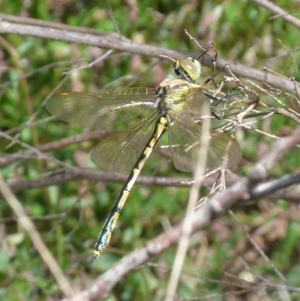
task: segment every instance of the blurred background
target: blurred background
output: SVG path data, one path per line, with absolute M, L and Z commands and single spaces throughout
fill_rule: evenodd
M 2 134 L 0 144 L 0 163 L 2 176 L 9 185 L 34 223 L 38 231 L 70 282 L 78 291 L 90 287 L 98 275 L 108 270 L 129 252 L 144 245 L 148 240 L 158 235 L 167 227 L 181 221 L 184 216 L 189 191 L 188 187 L 141 185 L 136 184 L 123 211 L 109 246 L 101 257 L 90 267 L 88 263 L 96 238 L 127 176 L 101 171 L 98 181 L 89 176 L 76 177 L 68 167 L 42 157 L 36 152 L 26 153 L 31 147 L 42 151 L 67 165 L 94 171 L 99 171 L 89 158 L 90 151 L 107 131 L 100 129 L 91 139 L 71 140 L 75 135 L 88 134 L 90 130 L 62 122 L 51 116 L 45 107 L 48 98 L 55 93 L 71 91 L 95 92 L 129 86 L 157 87 L 167 74 L 172 73 L 172 62 L 157 55 L 150 56 L 124 51 L 113 52 L 93 46 L 32 37 L 5 33 L 0 37 L 0 131 L 22 143 L 13 142 Z M 181 52 L 202 53 L 201 49 L 186 35 L 185 29 L 205 48 L 214 43 L 220 57 L 234 64 L 238 63 L 257 69 L 265 67 L 282 76 L 299 80 L 299 29 L 279 17 L 270 19 L 274 14 L 252 1 L 225 1 L 135 0 L 119 1 L 29 0 L 25 1 L 0 1 L 1 14 L 19 17 L 18 24 L 28 18 L 80 27 L 105 34 L 117 33 L 137 43 L 162 47 Z M 192 236 L 177 291 L 178 300 L 300 300 L 300 294 L 300 244 L 299 201 L 272 196 L 252 203 L 233 208 L 234 215 L 226 214 Z M 0 300 L 60 300 L 63 296 L 55 280 L 4 198 L 0 195 Z M 115 286 L 107 300 L 163 300 L 177 247 L 173 247 L 129 275 Z M 239 176 L 247 176 L 255 163 L 267 152 L 275 138 L 289 135 L 297 125 L 295 119 L 280 114 L 256 120 L 253 127 L 239 129 L 236 136 L 242 147 L 243 157 L 239 164 L 231 169 Z M 155 153 L 148 161 L 142 172 L 146 184 L 154 177 L 161 177 L 172 182 L 192 179 L 192 174 L 180 172 L 175 169 L 170 158 Z M 259 95 L 262 100 L 291 108 L 299 113 L 299 98 L 275 87 L 271 90 L 272 98 L 265 90 Z M 272 172 L 270 178 L 275 179 L 300 169 L 299 149 L 288 154 Z M 298 17 L 300 1 L 276 1 L 276 5 Z M 261 255 L 248 240 L 244 231 L 248 233 L 266 255 L 270 262 Z M 287 294 L 282 295 L 278 286 L 287 283 L 290 288 Z M 203 67 L 204 81 L 211 73 L 211 68 Z M 201 188 L 201 197 L 208 195 L 209 188 Z M 81 70 L 104 54 L 103 59 Z M 248 85 L 247 78 L 240 79 Z

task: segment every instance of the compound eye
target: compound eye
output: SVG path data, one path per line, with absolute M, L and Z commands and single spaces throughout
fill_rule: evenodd
M 186 80 L 194 82 L 198 80 L 200 78 L 201 72 L 201 67 L 200 62 L 191 58 L 186 58 L 175 62 L 173 66 L 175 74 L 179 76 L 181 76 Z
M 191 58 L 186 58 L 188 59 L 184 59 L 182 63 L 182 67 L 185 71 L 186 73 L 192 81 L 195 81 L 199 79 L 201 74 L 201 67 L 200 62 Z

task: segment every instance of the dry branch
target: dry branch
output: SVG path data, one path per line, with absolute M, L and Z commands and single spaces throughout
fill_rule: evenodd
M 286 181 L 283 178 L 281 184 L 278 183 L 270 190 L 268 185 L 261 183 L 272 169 L 287 152 L 298 144 L 300 144 L 300 128 L 298 128 L 291 136 L 274 143 L 271 150 L 261 161 L 257 163 L 254 169 L 248 178 L 243 178 L 231 187 L 222 191 L 214 196 L 191 214 L 188 218 L 192 219 L 192 233 L 193 233 L 210 221 L 222 215 L 234 206 L 246 202 L 252 201 L 259 197 L 268 196 L 270 192 L 273 192 L 284 187 L 300 182 L 300 173 L 293 176 L 293 181 Z M 112 268 L 99 277 L 91 287 L 77 295 L 75 299 L 71 299 L 72 301 L 79 300 L 91 301 L 104 299 L 110 292 L 115 285 L 129 273 L 145 263 L 152 258 L 160 254 L 172 245 L 178 242 L 182 234 L 183 220 L 171 229 L 151 240 L 142 248 L 131 253 L 124 258 Z M 258 180 L 261 184 L 255 185 Z
M 30 25 L 24 24 L 24 18 L 14 17 L 12 23 L 12 16 L 0 14 L 0 33 L 5 34 L 12 34 L 24 36 L 30 36 L 42 39 L 55 40 L 63 41 L 69 43 L 83 44 L 100 47 L 101 48 L 133 53 L 143 55 L 159 57 L 160 55 L 167 56 L 177 59 L 187 55 L 176 51 L 165 48 L 136 43 L 124 37 L 117 34 L 107 34 L 99 31 L 91 30 L 87 28 L 80 28 L 59 24 L 32 19 L 30 19 Z M 224 65 L 228 64 L 232 72 L 238 76 L 249 78 L 260 82 L 264 82 L 274 87 L 288 91 L 294 94 L 298 93 L 295 84 L 299 87 L 299 83 L 293 81 L 273 74 L 269 72 L 256 69 L 240 64 L 226 61 L 219 58 L 217 64 L 217 68 L 220 69 L 224 67 Z M 211 58 L 207 54 L 204 58 L 202 63 L 207 66 L 211 66 Z M 188 54 L 192 56 L 196 57 L 200 54 Z

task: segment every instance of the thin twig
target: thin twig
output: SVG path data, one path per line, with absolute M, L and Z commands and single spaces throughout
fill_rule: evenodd
M 269 1 L 265 0 L 251 0 L 254 2 L 270 11 L 276 15 L 277 16 L 272 17 L 273 20 L 275 17 L 279 17 L 283 19 L 287 22 L 300 29 L 300 20 L 296 18 L 289 13 L 288 13 L 281 8 L 275 4 Z
M 0 190 L 2 194 L 17 216 L 20 224 L 25 230 L 31 239 L 33 244 L 38 251 L 51 272 L 55 278 L 62 291 L 66 297 L 70 298 L 74 296 L 74 292 L 69 282 L 58 265 L 57 262 L 48 249 L 44 243 L 39 233 L 30 219 L 27 215 L 24 209 L 21 204 L 4 181 L 0 173 Z
M 215 195 L 196 210 L 186 217 L 191 223 L 191 232 L 192 234 L 208 222 L 217 217 L 218 217 L 237 204 L 252 200 L 255 200 L 254 193 L 253 178 L 263 180 L 271 169 L 287 152 L 300 142 L 300 128 L 290 136 L 281 141 L 281 147 L 274 143 L 272 149 L 256 166 L 249 179 L 244 178 L 235 183 L 233 186 L 222 191 Z M 100 276 L 90 288 L 77 295 L 78 298 L 84 298 L 90 301 L 102 299 L 109 294 L 113 287 L 122 279 L 133 270 L 145 263 L 155 256 L 159 255 L 172 245 L 178 242 L 182 235 L 184 221 L 180 223 L 157 237 L 147 242 L 146 246 L 135 251 L 126 256 L 112 268 Z M 260 189 L 260 197 L 267 196 L 269 192 L 268 186 L 264 191 Z M 266 171 L 261 174 L 261 170 Z
M 29 36 L 44 39 L 63 41 L 70 43 L 84 44 L 88 45 L 97 46 L 101 48 L 134 53 L 143 55 L 159 57 L 161 55 L 171 57 L 175 60 L 187 55 L 174 50 L 148 45 L 136 43 L 124 37 L 120 38 L 119 34 L 108 34 L 100 32 L 89 34 L 87 29 L 78 29 L 64 25 L 63 29 L 58 29 L 53 22 L 53 27 L 50 27 L 51 22 L 47 27 L 43 26 L 20 24 L 2 20 L 9 19 L 7 15 L 0 14 L 0 33 L 9 33 L 28 37 Z M 296 82 L 290 80 L 284 79 L 264 71 L 258 70 L 241 64 L 229 62 L 219 58 L 216 65 L 217 69 L 222 69 L 227 64 L 229 65 L 232 72 L 237 75 L 248 78 L 267 83 L 274 87 L 286 90 L 296 94 L 295 86 Z M 202 64 L 206 66 L 212 67 L 212 63 L 211 56 L 208 54 L 203 56 Z M 189 56 L 198 57 L 198 54 L 189 54 Z M 85 33 L 81 32 L 85 30 Z

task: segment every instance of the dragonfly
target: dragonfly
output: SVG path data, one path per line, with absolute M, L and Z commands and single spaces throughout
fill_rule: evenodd
M 108 91 L 97 94 L 74 92 L 59 94 L 48 101 L 47 108 L 50 113 L 63 121 L 91 128 L 107 128 L 123 124 L 125 128 L 103 138 L 91 153 L 91 160 L 102 169 L 121 172 L 130 171 L 129 175 L 115 202 L 95 244 L 93 253 L 90 260 L 91 265 L 101 254 L 108 245 L 120 214 L 133 186 L 150 154 L 164 133 L 168 133 L 169 146 L 175 168 L 181 171 L 192 172 L 198 160 L 198 156 L 202 134 L 201 119 L 203 115 L 203 104 L 210 104 L 212 98 L 204 90 L 204 85 L 198 84 L 201 73 L 201 65 L 198 60 L 189 57 L 174 62 L 173 66 L 176 76 L 165 80 L 156 88 L 125 88 Z M 238 163 L 241 157 L 241 149 L 239 143 L 233 138 L 225 133 L 212 129 L 210 133 L 207 160 L 207 170 L 212 170 L 218 168 L 228 168 Z

